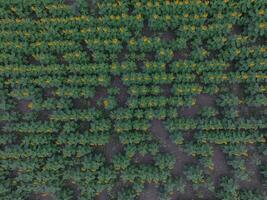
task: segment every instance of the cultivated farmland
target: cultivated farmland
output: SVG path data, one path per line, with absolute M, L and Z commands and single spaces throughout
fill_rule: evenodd
M 266 1 L 261 0 L 73 0 L 0 0 L 0 200 L 190 200 L 194 199 L 213 200 L 266 200 L 267 174 L 267 23 Z

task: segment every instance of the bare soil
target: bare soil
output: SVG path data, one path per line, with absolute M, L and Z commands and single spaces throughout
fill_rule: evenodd
M 119 53 L 118 54 L 118 61 L 120 64 L 127 60 L 127 56 L 130 54 L 128 48 L 127 49 L 127 44 L 124 44 L 123 42 L 123 50 Z
M 118 154 L 123 151 L 123 146 L 118 140 L 114 139 L 115 138 L 111 136 L 109 143 L 105 145 L 104 152 L 105 155 L 108 162 L 110 163 L 112 162 L 112 158 L 113 156 Z
M 17 110 L 24 114 L 28 113 L 32 111 L 28 106 L 31 102 L 31 100 L 20 100 L 17 105 Z
M 172 88 L 171 84 L 165 84 L 160 86 L 162 90 L 163 95 L 167 97 L 171 97 L 172 95 L 171 88 Z
M 181 108 L 180 113 L 181 116 L 186 117 L 192 117 L 190 118 L 197 116 L 199 111 L 199 107 L 197 106 L 194 106 L 190 107 L 185 107 Z
M 106 190 L 102 192 L 97 196 L 96 196 L 95 200 L 109 200 L 108 192 Z
M 265 190 L 267 193 L 267 190 L 263 185 L 261 182 L 261 175 L 258 167 L 255 163 L 253 159 L 258 158 L 260 158 L 260 156 L 255 150 L 255 146 L 251 145 L 249 145 L 249 155 L 247 159 L 246 160 L 246 169 L 248 173 L 250 178 L 249 181 L 241 181 L 239 184 L 241 188 L 252 189 L 259 189 L 263 191 Z
M 171 41 L 176 39 L 176 34 L 174 32 L 170 31 L 167 31 L 162 33 L 160 38 L 165 41 Z
M 250 107 L 249 107 L 245 105 L 240 105 L 242 106 L 238 106 L 238 110 L 240 115 L 243 117 L 245 117 L 245 118 L 250 116 L 251 115 L 251 111 Z
M 156 186 L 151 184 L 146 184 L 145 187 L 144 191 L 141 194 L 139 199 L 142 200 L 158 200 L 158 194 L 157 194 L 158 192 Z
M 144 24 L 142 31 L 142 35 L 148 37 L 153 37 L 155 35 L 155 31 L 153 31 L 153 30 L 149 28 L 148 24 L 148 20 L 146 20 L 145 19 Z
M 72 180 L 67 180 L 66 182 L 65 180 L 64 187 L 69 189 L 72 190 L 74 198 L 75 199 L 79 199 L 80 197 L 80 192 L 79 185 L 75 182 Z
M 90 101 L 90 105 L 96 108 L 100 108 L 101 107 L 97 105 L 97 103 L 100 99 L 105 98 L 109 97 L 108 96 L 108 93 L 106 88 L 101 86 L 97 86 L 99 87 L 96 87 L 95 92 L 96 90 L 95 95 Z
M 134 158 L 133 156 L 133 161 L 134 163 L 143 164 L 147 164 L 149 165 L 154 163 L 154 160 L 152 155 L 148 154 L 147 154 L 144 156 L 142 156 L 142 155 L 138 153 L 139 154 L 135 154 Z
M 241 26 L 237 25 L 233 25 L 232 29 L 231 34 L 235 34 L 238 35 L 242 34 L 244 28 Z
M 40 111 L 38 114 L 38 115 L 37 119 L 43 121 L 48 121 L 49 119 L 50 114 L 51 116 L 52 111 L 46 110 L 42 110 L 44 111 Z
M 173 60 L 177 61 L 181 60 L 185 60 L 189 58 L 191 50 L 190 52 L 190 49 L 185 49 L 183 50 L 179 51 L 181 50 L 175 51 L 174 50 Z
M 30 195 L 32 196 L 28 199 L 31 200 L 53 200 L 53 197 L 50 195 L 46 195 L 41 193 L 40 194 L 36 194 Z
M 193 157 L 184 152 L 181 147 L 178 146 L 172 142 L 169 136 L 169 134 L 165 128 L 163 124 L 160 120 L 152 120 L 151 125 L 151 132 L 160 142 L 162 146 L 161 147 L 161 151 L 169 153 L 175 156 L 176 157 L 176 161 L 175 166 L 172 173 L 174 174 L 172 175 L 181 175 L 183 170 L 184 165 L 191 163 L 196 163 L 196 159 Z
M 198 199 L 196 197 L 196 195 L 190 183 L 187 182 L 186 184 L 185 191 L 184 193 L 176 192 L 173 194 L 172 199 L 173 200 L 194 200 Z
M 55 89 L 53 88 L 48 88 L 43 91 L 43 95 L 46 99 L 47 98 L 55 97 L 55 93 L 54 95 Z
M 183 170 L 185 165 L 188 164 L 196 163 L 197 162 L 195 158 L 185 153 L 182 149 L 182 148 L 173 143 L 169 137 L 169 135 L 162 122 L 163 121 L 157 120 L 152 120 L 151 123 L 151 128 L 150 130 L 153 135 L 159 140 L 162 145 L 161 151 L 169 153 L 175 156 L 176 158 L 176 162 L 173 170 L 172 173 L 174 176 L 183 176 Z M 182 198 L 180 199 L 193 199 L 194 197 L 194 193 L 191 187 L 189 186 L 188 185 L 184 194 L 179 194 L 179 200 L 181 196 Z M 176 199 L 175 195 L 173 199 Z
M 147 60 L 153 62 L 156 58 L 155 52 L 148 52 L 150 53 L 146 53 L 145 58 Z
M 73 99 L 72 104 L 73 102 L 73 108 L 78 109 L 84 109 L 88 108 L 89 104 L 88 100 L 80 98 L 78 99 Z
M 232 87 L 232 93 L 237 96 L 239 97 L 243 97 L 244 89 L 242 86 L 243 85 L 237 84 L 233 84 Z
M 65 0 L 64 3 L 68 5 L 73 5 L 75 2 L 75 0 Z
M 222 176 L 231 175 L 230 171 L 230 167 L 227 164 L 224 153 L 222 151 L 219 146 L 215 145 L 214 145 L 213 149 L 214 151 L 213 156 L 214 170 L 211 174 L 213 180 L 216 187 L 217 186 L 218 188 L 219 184 L 219 181 Z
M 208 94 L 199 94 L 197 97 L 197 103 L 196 103 L 199 107 L 210 106 L 214 106 L 215 104 L 216 97 Z
M 62 54 L 57 54 L 56 57 L 57 59 L 59 64 L 64 65 L 69 65 L 69 64 L 64 58 Z
M 95 5 L 94 0 L 88 0 L 88 4 L 90 13 L 92 13 L 93 10 L 95 10 Z
M 196 105 L 189 107 L 183 107 L 179 110 L 179 114 L 184 117 L 186 117 L 193 118 L 197 116 L 201 108 L 208 106 L 215 106 L 215 97 L 208 94 L 198 94 L 196 98 Z
M 116 97 L 119 105 L 120 105 L 120 107 L 126 106 L 125 105 L 127 100 L 129 96 L 128 91 L 127 93 L 128 89 L 125 85 L 124 85 L 119 76 L 114 76 L 116 77 L 113 77 L 111 84 L 114 87 L 119 88 L 120 92 Z

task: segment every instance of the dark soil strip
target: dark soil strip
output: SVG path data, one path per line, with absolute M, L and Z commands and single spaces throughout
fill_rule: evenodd
M 108 97 L 108 93 L 106 88 L 101 86 L 97 86 L 95 90 L 96 90 L 95 95 L 91 100 L 90 102 L 91 106 L 98 108 L 100 107 L 97 105 L 97 103 L 98 101 L 103 98 L 107 98 Z
M 114 76 L 111 83 L 112 86 L 119 89 L 120 93 L 116 96 L 118 103 L 120 106 L 121 107 L 125 106 L 127 100 L 129 95 L 127 91 L 128 91 L 128 88 L 124 85 L 119 76 Z
M 97 200 L 109 200 L 108 196 L 108 192 L 106 190 L 102 192 L 94 199 Z
M 165 152 L 169 153 L 175 156 L 176 157 L 176 161 L 175 166 L 173 170 L 173 175 L 175 175 L 182 174 L 183 168 L 186 164 L 193 163 L 197 162 L 196 161 L 196 159 L 182 151 L 182 149 L 173 143 L 169 137 L 169 135 L 163 124 L 160 120 L 152 120 L 151 124 L 151 128 L 150 130 L 153 135 L 159 140 L 162 145 L 162 151 Z
M 227 164 L 225 156 L 221 149 L 220 150 L 219 146 L 214 146 L 213 160 L 214 166 L 214 170 L 211 175 L 214 181 L 215 186 L 218 187 L 220 182 L 220 178 L 223 176 L 230 176 L 230 168 Z
M 147 184 L 149 185 L 145 185 L 145 190 L 141 193 L 140 198 L 140 200 L 158 200 L 158 192 L 156 186 L 155 186 L 151 184 Z
M 123 145 L 119 143 L 120 142 L 115 139 L 114 140 L 114 136 L 112 136 L 108 144 L 105 145 L 104 153 L 108 162 L 111 163 L 112 161 L 113 156 L 118 154 L 122 152 L 123 150 Z

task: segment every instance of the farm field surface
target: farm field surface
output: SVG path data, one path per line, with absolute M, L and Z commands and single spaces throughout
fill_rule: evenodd
M 267 194 L 267 26 L 267 2 L 263 0 L 76 0 L 0 0 L 0 200 L 267 200 Z

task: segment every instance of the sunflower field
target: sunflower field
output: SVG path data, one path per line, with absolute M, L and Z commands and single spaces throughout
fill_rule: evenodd
M 0 200 L 191 200 L 195 199 L 212 200 L 266 200 L 267 192 L 267 2 L 263 0 L 60 0 L 0 0 Z

